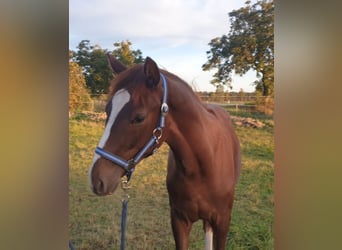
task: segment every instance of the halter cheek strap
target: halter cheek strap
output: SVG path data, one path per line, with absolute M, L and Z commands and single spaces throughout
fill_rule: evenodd
M 160 74 L 162 80 L 163 88 L 163 95 L 162 100 L 160 117 L 159 122 L 157 126 L 153 131 L 152 136 L 142 149 L 130 160 L 125 160 L 120 157 L 105 150 L 99 147 L 95 148 L 95 153 L 106 159 L 111 161 L 125 170 L 128 181 L 129 180 L 137 164 L 142 158 L 145 153 L 151 148 L 154 147 L 153 154 L 156 148 L 159 143 L 159 141 L 162 136 L 162 131 L 165 126 L 165 119 L 169 109 L 167 103 L 167 96 L 168 92 L 167 83 L 165 76 L 161 73 Z

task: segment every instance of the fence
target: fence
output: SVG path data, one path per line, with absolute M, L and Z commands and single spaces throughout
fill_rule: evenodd
M 256 103 L 261 99 L 266 97 L 258 96 L 251 96 L 247 95 L 243 96 L 225 94 L 209 93 L 207 94 L 201 94 L 199 95 L 200 99 L 204 102 L 208 102 L 227 103 Z
M 267 103 L 265 97 L 259 96 L 236 96 L 222 95 L 218 95 L 214 93 L 211 93 L 207 95 L 199 95 L 200 99 L 205 103 L 214 104 L 220 105 L 230 111 L 234 111 L 236 112 L 240 111 L 251 112 L 264 112 L 267 108 Z M 107 101 L 103 99 L 93 98 L 91 105 L 86 105 L 90 108 L 86 109 L 81 110 L 83 111 L 100 112 L 104 112 Z
M 259 96 L 239 96 L 224 94 L 219 95 L 216 93 L 209 93 L 211 94 L 203 95 L 199 95 L 200 98 L 203 102 L 208 103 L 220 105 L 230 111 L 235 111 L 256 112 L 264 109 L 260 106 L 265 103 L 265 97 Z

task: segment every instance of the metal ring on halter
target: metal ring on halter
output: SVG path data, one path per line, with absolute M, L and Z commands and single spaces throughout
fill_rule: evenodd
M 157 139 L 157 143 L 160 143 L 158 142 L 159 140 L 162 136 L 162 128 L 161 127 L 157 127 L 159 128 L 155 128 L 153 131 L 153 134 L 156 138 Z

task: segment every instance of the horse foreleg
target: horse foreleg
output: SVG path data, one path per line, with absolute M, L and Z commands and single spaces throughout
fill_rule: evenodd
M 213 250 L 213 232 L 211 228 L 209 229 L 205 232 L 205 250 Z
M 213 232 L 212 228 L 208 222 L 207 221 L 203 221 L 203 226 L 205 234 L 205 250 L 213 250 Z
M 190 221 L 183 217 L 178 215 L 172 208 L 171 211 L 171 223 L 174 237 L 177 250 L 187 250 L 189 245 L 189 235 L 191 230 L 192 224 Z
M 213 224 L 214 242 L 214 249 L 217 250 L 224 250 L 226 245 L 228 230 L 229 232 L 231 213 L 230 215 L 231 209 L 226 217 L 222 218 L 218 222 L 217 220 L 214 226 Z
M 224 250 L 226 245 L 227 236 L 229 225 L 227 228 L 227 226 L 224 228 L 217 229 L 215 230 L 214 228 L 214 242 L 215 250 Z

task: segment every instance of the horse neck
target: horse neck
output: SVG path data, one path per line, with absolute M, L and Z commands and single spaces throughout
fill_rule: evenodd
M 188 86 L 181 82 L 177 81 L 171 81 L 169 84 L 169 90 L 168 101 L 170 109 L 169 113 L 166 119 L 167 121 L 166 127 L 167 131 L 165 140 L 172 150 L 177 160 L 185 165 L 181 167 L 192 166 L 197 166 L 196 162 L 202 161 L 201 158 L 205 157 L 209 153 L 206 148 L 208 139 L 205 132 L 205 127 L 208 121 L 205 108 L 199 99 Z

